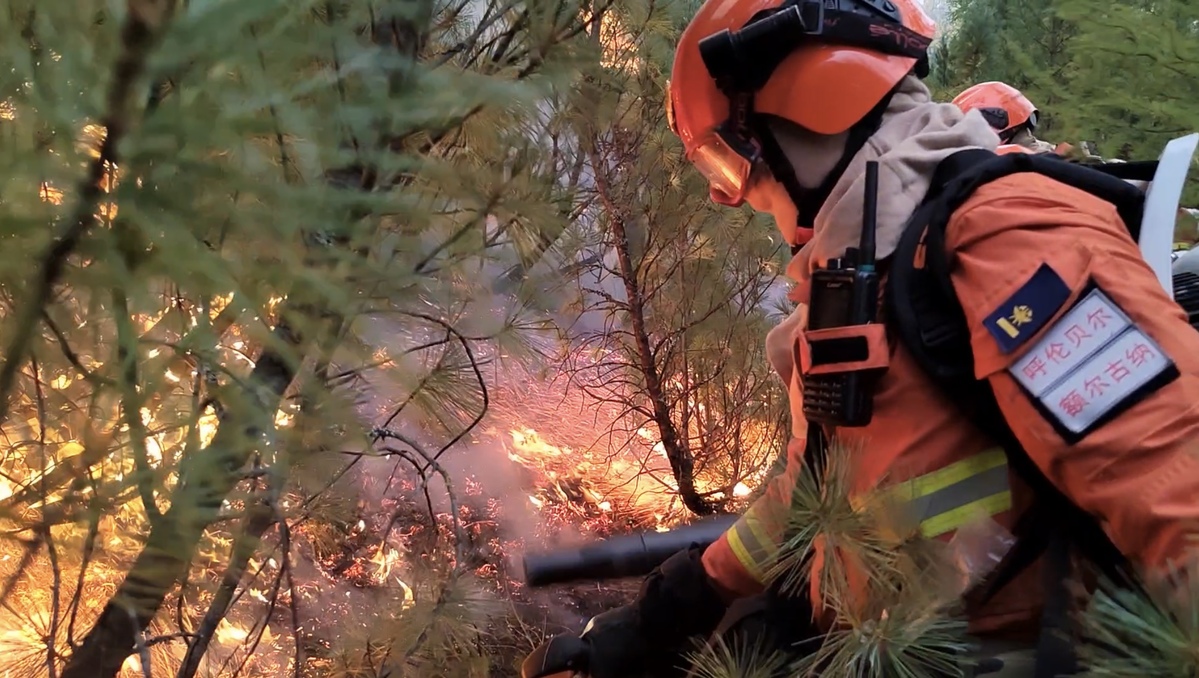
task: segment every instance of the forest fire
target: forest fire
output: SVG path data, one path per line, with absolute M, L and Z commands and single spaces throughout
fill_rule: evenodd
M 370 627 L 363 610 L 381 606 L 396 615 L 443 596 L 427 580 L 464 573 L 510 603 L 522 594 L 507 566 L 523 549 L 555 545 L 564 534 L 589 540 L 631 530 L 666 530 L 688 518 L 663 447 L 651 424 L 619 435 L 627 418 L 552 380 L 521 381 L 524 392 L 493 411 L 486 448 L 503 447 L 487 464 L 502 463 L 519 476 L 520 492 L 512 495 L 469 469 L 463 476 L 456 511 L 429 498 L 426 478 L 391 475 L 380 487 L 368 473 L 357 481 L 379 493 L 340 518 L 316 520 L 308 505 L 315 499 L 291 488 L 269 491 L 263 479 L 271 462 L 261 460 L 222 505 L 222 517 L 206 535 L 184 585 L 172 593 L 118 673 L 121 678 L 171 674 L 258 677 L 293 671 L 297 662 L 323 666 L 335 624 Z M 37 387 L 16 396 L 14 425 L 5 428 L 0 462 L 0 640 L 0 678 L 56 675 L 123 582 L 155 519 L 167 511 L 186 455 L 210 447 L 222 423 L 216 398 L 203 395 L 215 381 L 179 344 L 198 328 L 213 332 L 210 361 L 240 378 L 253 368 L 261 348 L 247 329 L 274 317 L 284 298 L 273 294 L 255 305 L 226 293 L 192 305 L 163 294 L 164 304 L 132 314 L 132 340 L 148 345 L 139 357 L 146 396 L 135 409 L 119 398 L 91 410 L 75 409 L 114 366 L 87 353 L 74 357 L 76 363 L 27 375 Z M 748 495 L 762 473 L 709 469 L 695 478 L 699 492 L 731 504 Z M 238 568 L 233 567 L 254 503 L 273 491 L 278 515 Z M 285 399 L 274 415 L 275 438 L 286 439 L 299 411 Z M 88 331 L 83 308 L 72 306 L 74 326 L 62 327 L 59 342 Z M 94 160 L 105 130 L 93 125 L 84 130 L 83 151 Z M 518 505 L 537 514 L 533 531 L 507 525 Z M 559 408 L 527 405 L 565 401 L 600 418 L 562 417 Z M 39 196 L 46 203 L 62 207 L 69 195 L 45 182 Z M 191 672 L 184 671 L 199 636 L 207 638 Z M 104 175 L 102 191 L 113 190 L 119 174 L 113 166 Z M 110 223 L 116 216 L 115 206 L 104 203 L 96 217 Z M 764 432 L 753 445 L 767 444 Z
M 635 439 L 617 449 L 581 451 L 549 443 L 534 429 L 525 427 L 508 431 L 507 457 L 529 472 L 533 491 L 528 496 L 529 503 L 538 510 L 548 525 L 572 523 L 585 533 L 595 536 L 640 529 L 668 530 L 692 516 L 682 504 L 661 445 L 646 428 L 639 429 Z M 752 494 L 753 487 L 745 481 L 738 481 L 733 485 L 729 502 L 732 506 Z M 724 493 L 701 482 L 697 484 L 700 492 L 722 497 Z M 748 479 L 752 483 L 758 483 L 765 472 Z
M 72 414 L 50 415 L 56 408 L 69 412 L 108 365 L 86 354 L 74 356 L 74 370 L 29 375 L 46 390 L 15 395 L 13 410 L 26 413 L 3 431 L 0 473 L 0 630 L 0 678 L 57 675 L 64 660 L 87 632 L 126 575 L 130 556 L 140 550 L 151 519 L 169 508 L 169 493 L 137 489 L 147 473 L 157 476 L 165 489 L 177 484 L 180 463 L 187 451 L 209 446 L 219 428 L 219 414 L 210 403 L 198 411 L 177 405 L 179 395 L 189 400 L 204 379 L 193 358 L 154 347 L 144 352 L 146 362 L 162 381 L 148 380 L 146 405 L 139 408 L 140 432 L 123 414 L 124 402 Z M 202 314 L 221 340 L 213 347 L 223 362 L 246 370 L 255 366 L 246 330 L 227 313 L 233 293 L 212 298 L 204 308 L 186 307 L 177 299 L 154 312 L 131 314 L 139 339 L 161 345 L 198 327 Z M 266 622 L 252 622 L 259 610 L 238 609 L 221 618 L 211 635 L 224 658 L 206 668 L 215 675 L 231 670 L 249 678 L 274 674 L 287 666 L 291 654 Z M 186 655 L 184 617 L 201 618 L 214 593 L 206 588 L 187 601 L 181 593 L 177 601 L 178 626 L 154 620 L 138 650 L 124 662 L 119 677 L 151 676 L 151 668 L 177 670 Z M 194 568 L 197 579 L 211 578 L 214 566 L 228 559 L 233 539 L 219 532 L 201 550 Z M 94 160 L 106 132 L 101 126 L 86 125 L 79 150 Z M 281 566 L 273 557 L 250 562 L 252 577 L 280 575 Z M 62 206 L 65 193 L 44 181 L 39 194 L 43 202 Z M 274 425 L 283 430 L 294 420 L 295 410 L 287 403 L 276 413 Z M 260 590 L 247 585 L 248 599 L 269 608 L 277 605 Z M 99 188 L 106 193 L 116 187 L 118 168 L 109 166 Z M 272 316 L 284 297 L 272 296 L 258 313 Z M 116 216 L 115 205 L 102 203 L 97 218 L 109 222 Z M 77 327 L 55 328 L 61 342 L 88 324 L 77 320 Z M 393 556 L 381 565 L 377 578 L 386 580 Z M 223 503 L 232 518 L 242 500 Z M 0 106 L 0 119 L 12 119 L 14 112 Z
M 623 521 L 626 529 L 636 527 L 665 529 L 680 517 L 681 506 L 668 484 L 660 480 L 663 472 L 669 477 L 669 467 L 651 466 L 652 459 L 638 459 L 596 451 L 576 451 L 568 447 L 558 447 L 544 440 L 533 428 L 523 428 L 509 431 L 508 458 L 531 472 L 534 491 L 528 498 L 531 504 L 545 514 L 559 516 L 560 521 L 580 522 L 580 526 L 599 533 L 610 532 L 613 520 Z
M 414 566 L 425 570 L 453 564 L 457 556 L 446 549 L 453 540 L 454 517 L 441 510 L 430 525 L 412 498 L 419 496 L 419 487 L 401 478 L 377 507 L 337 536 L 332 550 L 317 544 L 327 538 L 302 521 L 295 524 L 296 551 L 283 555 L 277 542 L 249 561 L 238 604 L 215 626 L 209 671 L 223 666 L 249 678 L 290 669 L 295 645 L 284 610 L 294 602 L 308 610 L 324 609 L 325 616 L 352 617 L 372 590 L 397 592 L 401 611 L 415 605 L 418 594 L 407 580 Z M 147 517 L 138 502 L 126 499 L 92 531 L 87 525 L 70 522 L 52 527 L 49 547 L 94 539 L 93 553 L 82 562 L 68 562 L 54 551 L 30 554 L 17 539 L 0 542 L 0 581 L 14 582 L 8 607 L 0 615 L 0 678 L 45 675 L 52 656 L 46 649 L 53 642 L 55 654 L 65 654 L 94 620 L 125 574 L 125 562 L 138 547 Z M 686 515 L 670 488 L 668 468 L 648 439 L 621 452 L 577 450 L 552 444 L 531 428 L 511 429 L 504 444 L 508 462 L 521 471 L 529 484 L 527 501 L 537 508 L 545 542 L 567 526 L 593 538 L 631 529 L 666 529 Z M 484 492 L 482 484 L 468 476 L 457 520 L 472 547 L 464 556 L 477 577 L 501 589 L 520 588 L 507 578 L 503 562 L 530 545 L 523 539 L 502 535 L 503 501 Z M 88 452 L 82 438 L 59 439 L 57 432 L 45 431 L 47 453 L 44 466 L 30 458 L 5 456 L 0 493 L 5 500 L 26 494 L 59 466 L 66 467 Z M 190 427 L 164 424 L 144 408 L 141 421 L 153 435 L 146 438 L 148 459 L 153 468 L 174 469 L 189 436 L 210 443 L 220 422 L 209 408 Z M 146 647 L 126 660 L 121 678 L 144 677 L 146 664 L 174 671 L 187 653 L 171 622 L 152 624 Z M 196 577 L 211 578 L 232 547 L 232 538 L 215 536 L 196 564 Z M 86 487 L 48 494 L 24 505 L 26 512 L 97 495 Z M 212 599 L 211 589 L 175 602 L 188 618 L 199 619 Z M 105 470 L 120 488 L 127 488 L 137 472 L 130 461 L 116 457 Z M 306 552 L 318 578 L 298 576 L 294 586 L 283 584 L 286 569 L 303 572 Z M 50 380 L 59 393 L 81 386 L 78 381 L 58 374 Z M 275 423 L 283 429 L 291 424 L 295 413 L 281 409 Z M 283 508 L 297 504 L 299 497 L 286 497 Z
M 500 463 L 518 476 L 521 492 L 511 494 L 476 470 L 462 473 L 456 515 L 440 501 L 426 507 L 421 482 L 410 476 L 381 477 L 366 473 L 361 482 L 380 491 L 379 499 L 361 500 L 344 522 L 312 521 L 303 509 L 308 498 L 287 490 L 277 503 L 289 536 L 268 531 L 236 585 L 228 588 L 228 613 L 216 617 L 209 634 L 212 643 L 197 675 L 265 676 L 293 670 L 302 644 L 305 664 L 321 667 L 334 623 L 369 626 L 361 611 L 386 603 L 391 614 L 403 613 L 437 595 L 429 574 L 463 570 L 500 600 L 515 600 L 523 594 L 508 565 L 524 550 L 556 545 L 562 537 L 593 539 L 633 530 L 668 529 L 688 518 L 660 442 L 649 428 L 634 430 L 622 444 L 597 440 L 598 432 L 613 429 L 613 422 L 573 420 L 554 411 L 532 412 L 513 399 L 493 413 L 488 442 L 467 453 L 488 455 L 490 468 Z M 131 432 L 118 407 L 109 411 L 109 419 L 65 417 L 57 430 L 39 421 L 37 400 L 25 394 L 17 405 L 29 413 L 23 425 L 6 428 L 6 447 L 0 461 L 0 507 L 13 511 L 0 517 L 9 538 L 0 542 L 0 581 L 5 602 L 0 617 L 0 678 L 52 675 L 96 619 L 126 575 L 129 561 L 140 550 L 151 519 L 138 496 L 138 462 L 129 452 Z M 195 559 L 186 592 L 174 593 L 118 675 L 129 678 L 176 671 L 187 660 L 189 638 L 210 613 L 239 536 L 233 527 L 213 530 Z M 201 377 L 190 363 L 154 347 L 145 355 L 163 377 L 161 391 L 140 410 L 147 464 L 166 489 L 174 486 L 186 450 L 210 445 L 221 423 L 215 408 L 173 410 L 171 405 Z M 51 407 L 87 394 L 88 381 L 68 371 L 42 375 Z M 253 352 L 241 327 L 231 323 L 217 347 L 226 364 L 251 369 Z M 255 494 L 248 484 L 223 505 L 229 521 L 240 520 Z M 167 311 L 135 317 L 140 331 L 151 336 L 179 318 Z M 279 436 L 287 436 L 299 412 L 287 403 L 274 416 Z M 522 531 L 507 522 L 520 505 L 536 513 L 534 530 Z M 757 475 L 749 475 L 731 488 L 733 501 L 748 495 Z M 37 542 L 29 530 L 57 512 L 62 513 Z M 577 392 L 547 384 L 537 386 L 560 397 L 583 398 Z M 207 310 L 215 323 L 231 299 L 222 297 Z M 170 492 L 153 493 L 157 510 L 168 510 Z M 700 477 L 699 490 L 720 496 L 719 488 Z M 91 523 L 87 507 L 102 506 L 106 515 Z M 185 327 L 197 325 L 194 312 L 182 321 Z M 89 463 L 94 477 L 79 476 Z
M 72 404 L 87 396 L 96 379 L 85 375 L 102 373 L 106 364 L 82 353 L 74 370 L 33 372 L 31 380 L 43 385 L 13 396 L 13 411 L 23 413 L 4 427 L 0 469 L 0 630 L 0 678 L 55 676 L 125 578 L 131 558 L 141 547 L 151 522 L 170 508 L 170 493 L 158 489 L 142 490 L 146 476 L 153 476 L 159 488 L 174 488 L 185 454 L 210 444 L 219 427 L 219 416 L 211 405 L 199 409 L 177 406 L 201 376 L 192 361 L 154 347 L 144 353 L 147 364 L 161 375 L 132 422 L 122 402 L 77 411 Z M 226 665 L 249 677 L 272 674 L 287 665 L 286 655 L 254 650 L 284 646 L 267 623 L 254 624 L 255 611 L 242 606 L 220 619 L 211 636 Z M 154 620 L 137 651 L 126 660 L 119 675 L 126 678 L 179 667 L 186 653 L 188 632 L 168 621 Z M 181 323 L 184 329 L 197 327 L 200 308 L 181 314 L 169 306 L 160 312 L 133 314 L 133 324 L 143 337 L 164 336 L 165 326 Z M 199 552 L 192 571 L 197 581 L 211 580 L 220 563 L 228 560 L 233 541 L 227 531 L 213 533 Z M 178 618 L 200 619 L 214 599 L 214 589 L 202 587 L 177 599 Z M 244 329 L 228 322 L 223 328 L 230 336 L 214 348 L 232 365 L 247 351 Z M 249 567 L 254 577 L 282 571 L 273 557 Z M 276 413 L 275 424 L 281 431 L 291 424 L 295 411 L 287 404 Z M 217 322 L 232 294 L 209 306 L 209 322 Z M 242 499 L 224 502 L 226 513 L 235 521 Z M 267 603 L 267 595 L 247 586 L 248 598 L 256 603 Z M 59 330 L 68 333 L 84 329 L 85 322 Z M 220 674 L 214 663 L 207 668 Z

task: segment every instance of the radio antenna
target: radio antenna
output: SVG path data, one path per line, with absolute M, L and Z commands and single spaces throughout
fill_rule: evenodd
M 876 249 L 876 242 L 878 187 L 878 161 L 867 161 L 865 168 L 865 188 L 862 225 L 859 248 L 860 263 L 859 270 L 873 271 L 875 267 Z

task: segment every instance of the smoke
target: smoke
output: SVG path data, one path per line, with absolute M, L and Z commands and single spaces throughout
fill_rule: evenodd
M 557 360 L 564 354 L 579 353 L 580 346 L 563 345 L 554 327 L 572 326 L 579 330 L 578 318 L 567 317 L 566 300 L 551 284 L 535 283 L 534 303 L 542 309 L 537 315 L 529 313 L 529 280 L 519 289 L 487 291 L 454 318 L 445 318 L 466 336 L 488 336 L 518 324 L 506 342 L 470 342 L 474 359 L 481 362 L 488 391 L 488 411 L 480 424 L 436 459 L 449 479 L 460 517 L 489 525 L 472 525 L 471 548 L 496 562 L 499 572 L 494 594 L 522 608 L 542 628 L 575 628 L 589 616 L 626 601 L 637 583 L 595 584 L 531 591 L 521 586 L 523 556 L 528 552 L 592 541 L 621 525 L 595 525 L 612 519 L 595 515 L 592 522 L 568 512 L 567 500 L 551 512 L 535 503 L 558 478 L 547 478 L 540 469 L 510 458 L 517 452 L 513 433 L 526 431 L 567 452 L 559 457 L 565 475 L 577 472 L 569 465 L 589 459 L 600 476 L 617 448 L 635 434 L 620 430 L 625 419 L 620 404 L 597 402 L 558 370 Z M 413 406 L 392 417 L 410 395 L 434 350 L 406 353 L 407 349 L 438 339 L 437 327 L 420 327 L 400 316 L 377 316 L 363 319 L 357 331 L 365 346 L 384 349 L 394 362 L 385 370 L 373 370 L 355 394 L 361 420 L 369 427 L 383 426 L 417 443 L 432 454 L 445 446 L 458 431 L 440 425 Z M 426 501 L 420 479 L 409 465 L 394 457 L 364 457 L 353 476 L 361 486 L 364 513 L 379 513 L 400 494 L 417 503 Z M 450 494 L 439 476 L 428 479 L 428 496 L 436 513 L 450 513 Z M 506 263 L 480 269 L 479 280 L 497 279 Z M 601 331 L 602 318 L 582 318 L 597 325 L 589 331 Z M 651 457 L 651 445 L 643 445 L 642 456 Z

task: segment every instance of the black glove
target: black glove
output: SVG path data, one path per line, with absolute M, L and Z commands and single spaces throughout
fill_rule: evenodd
M 555 636 L 534 650 L 522 665 L 522 678 L 539 678 L 565 672 L 584 674 L 596 678 L 634 678 L 641 676 L 681 675 L 682 654 L 690 650 L 689 641 L 695 637 L 705 637 L 714 630 L 724 614 L 726 606 L 702 567 L 700 548 L 694 547 L 673 555 L 646 579 L 634 603 L 594 616 L 580 636 L 568 635 Z

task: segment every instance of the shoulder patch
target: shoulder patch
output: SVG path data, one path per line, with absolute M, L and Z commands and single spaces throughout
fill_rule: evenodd
M 1058 274 L 1047 264 L 1042 264 L 1029 280 L 984 320 L 987 328 L 996 340 L 1003 353 L 1010 353 L 1032 336 L 1060 309 L 1070 296 L 1070 289 Z
M 1101 289 L 1093 287 L 1037 341 L 1027 354 L 1007 369 L 1068 442 L 1075 442 L 1112 417 L 1177 376 L 1177 369 L 1158 344 L 1140 329 Z

